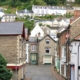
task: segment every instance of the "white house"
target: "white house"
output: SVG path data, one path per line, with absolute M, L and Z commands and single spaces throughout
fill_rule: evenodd
M 71 48 L 70 52 L 71 50 L 70 57 L 70 64 L 69 62 L 70 66 L 70 69 L 71 73 L 70 71 L 71 75 L 71 80 L 80 80 L 80 35 L 79 35 L 71 42 L 70 46 Z
M 15 21 L 16 15 L 17 14 L 4 14 L 1 19 L 1 22 L 10 22 Z
M 32 31 L 31 32 L 30 38 L 31 37 L 39 36 L 40 33 L 40 37 L 44 37 L 44 32 L 40 27 L 39 25 L 36 25 Z
M 64 27 L 69 25 L 70 21 L 69 23 L 66 18 L 65 21 L 63 18 L 59 23 L 59 27 L 63 27 L 64 25 Z
M 32 11 L 25 9 L 23 10 L 18 10 L 16 11 L 16 15 L 19 17 L 23 17 L 27 16 L 32 17 L 34 16 L 33 11 Z
M 75 2 L 75 0 L 66 0 L 66 2 Z
M 39 6 L 33 5 L 32 8 L 33 13 L 34 11 L 34 15 L 39 16 L 52 15 L 62 15 L 66 14 L 66 7 L 61 6 L 63 7 L 57 6 Z

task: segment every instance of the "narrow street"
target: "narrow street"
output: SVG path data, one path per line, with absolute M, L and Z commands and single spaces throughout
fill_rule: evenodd
M 53 65 L 27 65 L 26 68 L 27 68 L 26 71 L 26 78 L 30 78 L 32 80 L 55 80 L 55 79 L 52 74 L 50 70 L 50 67 Z

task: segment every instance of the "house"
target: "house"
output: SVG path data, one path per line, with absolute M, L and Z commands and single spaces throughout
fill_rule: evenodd
M 30 64 L 34 64 L 32 65 L 38 64 L 38 56 L 39 58 L 38 53 L 39 53 L 38 46 L 39 48 L 38 41 L 38 37 L 34 36 L 36 37 L 29 37 L 28 46 L 28 54 L 29 52 L 28 57 L 28 63 Z
M 79 71 L 80 69 L 80 35 L 79 35 L 77 36 L 71 41 L 70 45 L 71 49 L 70 58 L 70 63 L 69 61 L 70 67 L 70 71 L 71 75 L 70 73 L 71 77 L 71 80 L 75 79 L 73 80 L 79 80 L 80 78 L 79 74 L 80 75 Z
M 25 9 L 23 10 L 17 10 L 16 13 L 17 17 L 22 18 L 26 16 L 33 17 L 34 17 L 33 11 L 32 11 Z
M 41 38 L 44 37 L 44 31 L 41 29 L 39 25 L 35 25 L 34 29 L 31 31 L 30 36 L 31 37 L 39 36 L 39 34 Z
M 40 16 L 51 15 L 55 14 L 53 15 L 62 15 L 66 14 L 66 7 L 60 6 L 41 6 L 33 5 L 32 8 L 32 10 L 35 16 Z
M 15 21 L 16 16 L 17 18 L 16 14 L 6 14 L 2 16 L 1 21 L 2 22 L 11 22 Z
M 66 0 L 66 2 L 75 2 L 75 0 Z
M 70 31 L 69 28 L 70 28 L 70 26 L 62 27 L 58 30 L 58 34 L 57 35 L 58 36 L 58 44 L 57 44 L 57 50 L 58 52 L 57 52 L 57 56 L 59 57 L 57 58 L 58 64 L 57 64 L 57 69 L 60 72 L 60 75 L 61 75 L 69 80 L 70 79 L 70 67 L 68 63 L 69 63 L 70 60 L 69 44 L 68 44 L 68 40 L 70 36 Z M 59 65 L 60 65 L 60 66 Z M 58 66 L 59 66 L 59 67 Z
M 57 32 L 60 27 L 69 26 L 67 25 L 71 22 L 70 21 L 69 19 L 63 19 L 57 20 L 59 19 L 56 19 L 52 20 L 46 20 L 36 21 L 36 25 L 43 24 L 40 26 L 44 33 L 45 34 L 49 34 L 53 39 L 57 41 L 58 40 L 57 37 Z M 37 30 L 38 32 L 38 29 Z
M 0 8 L 0 18 L 5 14 L 2 8 Z
M 80 24 L 79 25 L 80 21 L 80 17 L 75 20 L 67 27 L 60 29 L 58 35 L 59 40 L 58 43 L 58 53 L 60 61 L 60 74 L 66 78 L 69 79 L 74 80 L 72 79 L 77 80 L 79 80 L 79 74 L 80 76 L 79 69 L 80 69 L 79 66 L 79 42 L 80 44 L 79 40 L 80 36 L 80 31 L 79 33 L 80 29 L 80 26 L 79 28 Z M 71 51 L 69 47 L 70 47 L 71 45 L 72 49 Z M 70 42 L 71 40 L 71 44 Z
M 69 61 L 70 67 L 70 72 L 71 70 L 70 74 L 71 72 L 70 76 L 71 74 L 71 80 L 75 79 L 73 80 L 79 80 L 80 78 L 79 74 L 80 75 L 79 71 L 80 69 L 80 61 L 79 63 L 80 59 L 80 54 L 79 56 L 80 52 L 80 31 L 79 33 L 80 29 L 80 26 L 79 28 L 80 24 L 79 25 L 80 21 L 80 17 L 79 17 L 69 25 L 71 26 L 70 29 L 70 42 L 71 40 L 70 47 L 73 48 L 69 51 L 71 51 L 70 54 L 70 63 Z
M 38 51 L 39 49 L 38 56 L 38 64 L 54 64 L 54 50 L 53 52 L 54 48 L 55 44 L 56 46 L 56 42 L 49 36 L 51 35 L 48 35 L 44 36 L 40 41 L 39 39 L 38 46 L 39 46 L 38 49 L 39 47 Z
M 26 67 L 25 69 L 26 65 L 25 67 L 26 63 L 26 47 L 25 34 L 25 30 L 23 22 L 3 22 L 5 23 L 1 22 L 0 23 L 0 54 L 2 54 L 8 62 L 7 64 L 7 68 L 11 68 L 11 69 L 13 73 L 12 80 L 17 80 L 15 79 L 20 80 L 25 78 L 25 71 Z

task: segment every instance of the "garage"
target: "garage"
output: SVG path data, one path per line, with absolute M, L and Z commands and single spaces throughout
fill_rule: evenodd
M 43 64 L 52 64 L 52 56 L 50 55 L 44 55 L 43 58 Z

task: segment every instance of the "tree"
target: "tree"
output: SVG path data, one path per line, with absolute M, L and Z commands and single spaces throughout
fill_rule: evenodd
M 79 4 L 80 4 L 80 0 L 76 0 L 76 3 Z
M 49 5 L 57 5 L 59 3 L 56 3 L 60 0 L 43 0 Z
M 7 62 L 4 57 L 0 54 L 0 80 L 10 80 L 12 76 L 12 74 L 11 70 L 6 67 Z
M 34 20 L 25 20 L 24 24 L 26 28 L 27 27 L 29 31 L 30 32 L 34 27 Z

